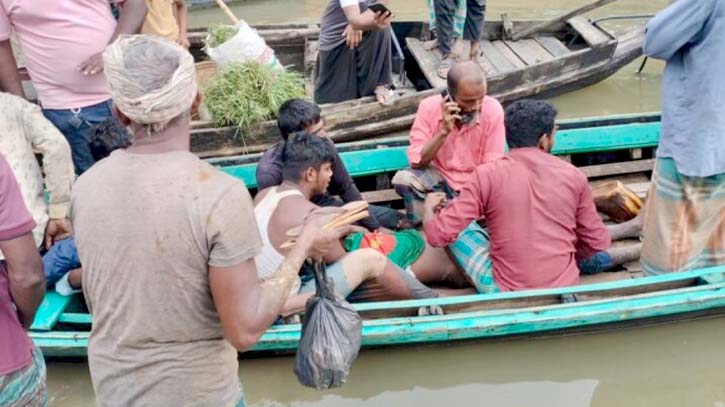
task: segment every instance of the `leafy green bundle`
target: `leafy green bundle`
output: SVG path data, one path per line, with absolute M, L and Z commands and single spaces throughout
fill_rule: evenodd
M 224 43 L 236 35 L 238 31 L 236 27 L 222 24 L 218 24 L 210 27 L 208 30 L 207 47 L 214 48 Z
M 264 66 L 256 62 L 230 63 L 224 66 L 210 81 L 204 91 L 205 105 L 211 114 L 215 126 L 222 126 L 234 125 L 245 130 L 255 123 L 274 118 L 281 105 L 289 99 L 305 97 L 304 83 L 300 74 L 285 70 L 276 70 L 268 66 Z

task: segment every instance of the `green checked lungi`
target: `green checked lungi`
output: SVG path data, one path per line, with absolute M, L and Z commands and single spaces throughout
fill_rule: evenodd
M 490 238 L 488 232 L 475 221 L 460 233 L 457 240 L 452 244 L 448 248 L 458 265 L 471 280 L 478 293 L 487 294 L 495 293 L 500 291 L 494 280 L 493 271 L 493 263 L 489 255 L 490 245 Z

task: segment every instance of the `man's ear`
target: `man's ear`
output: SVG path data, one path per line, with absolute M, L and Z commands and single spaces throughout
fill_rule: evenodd
M 203 97 L 201 92 L 197 91 L 197 92 L 191 107 L 191 113 L 193 114 L 197 113 L 200 107 L 203 100 Z
M 123 126 L 127 127 L 131 124 L 131 120 L 122 112 L 116 107 L 118 106 L 113 105 L 112 109 L 112 113 L 118 120 Z
M 551 147 L 551 139 L 549 135 L 547 134 L 542 134 L 539 139 L 538 145 L 537 147 L 541 150 L 547 152 L 549 152 Z
M 313 167 L 309 167 L 305 170 L 304 175 L 304 181 L 307 182 L 314 182 L 316 177 L 316 171 Z

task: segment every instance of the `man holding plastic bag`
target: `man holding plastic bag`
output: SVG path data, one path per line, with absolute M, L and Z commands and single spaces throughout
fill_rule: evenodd
M 390 23 L 393 15 L 383 4 L 388 0 L 381 0 L 379 4 L 374 0 L 330 0 L 321 20 L 319 40 L 320 50 L 317 63 L 317 78 L 315 88 L 315 102 L 319 104 L 339 102 L 374 95 L 380 103 L 386 104 L 391 102 L 394 94 L 392 90 L 392 52 Z

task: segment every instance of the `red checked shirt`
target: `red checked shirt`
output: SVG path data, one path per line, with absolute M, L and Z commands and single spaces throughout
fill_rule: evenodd
M 500 103 L 494 98 L 486 96 L 482 102 L 480 111 L 476 123 L 452 131 L 448 136 L 431 163 L 445 179 L 450 187 L 457 191 L 461 189 L 474 169 L 481 164 L 503 158 L 505 149 L 505 137 L 504 112 Z M 414 165 L 420 163 L 424 146 L 439 132 L 443 125 L 441 104 L 443 99 L 439 94 L 425 99 L 420 103 L 414 123 L 410 133 L 410 145 L 407 152 L 409 162 Z
M 570 286 L 579 283 L 579 271 L 575 261 L 609 249 L 611 238 L 596 210 L 586 176 L 572 165 L 554 156 L 535 148 L 517 148 L 510 151 L 509 155 L 497 161 L 479 166 L 456 198 L 431 221 L 427 222 L 424 227 L 428 242 L 435 247 L 445 246 L 455 241 L 459 233 L 474 220 L 484 216 L 491 239 L 490 255 L 493 262 L 495 283 L 504 291 Z

